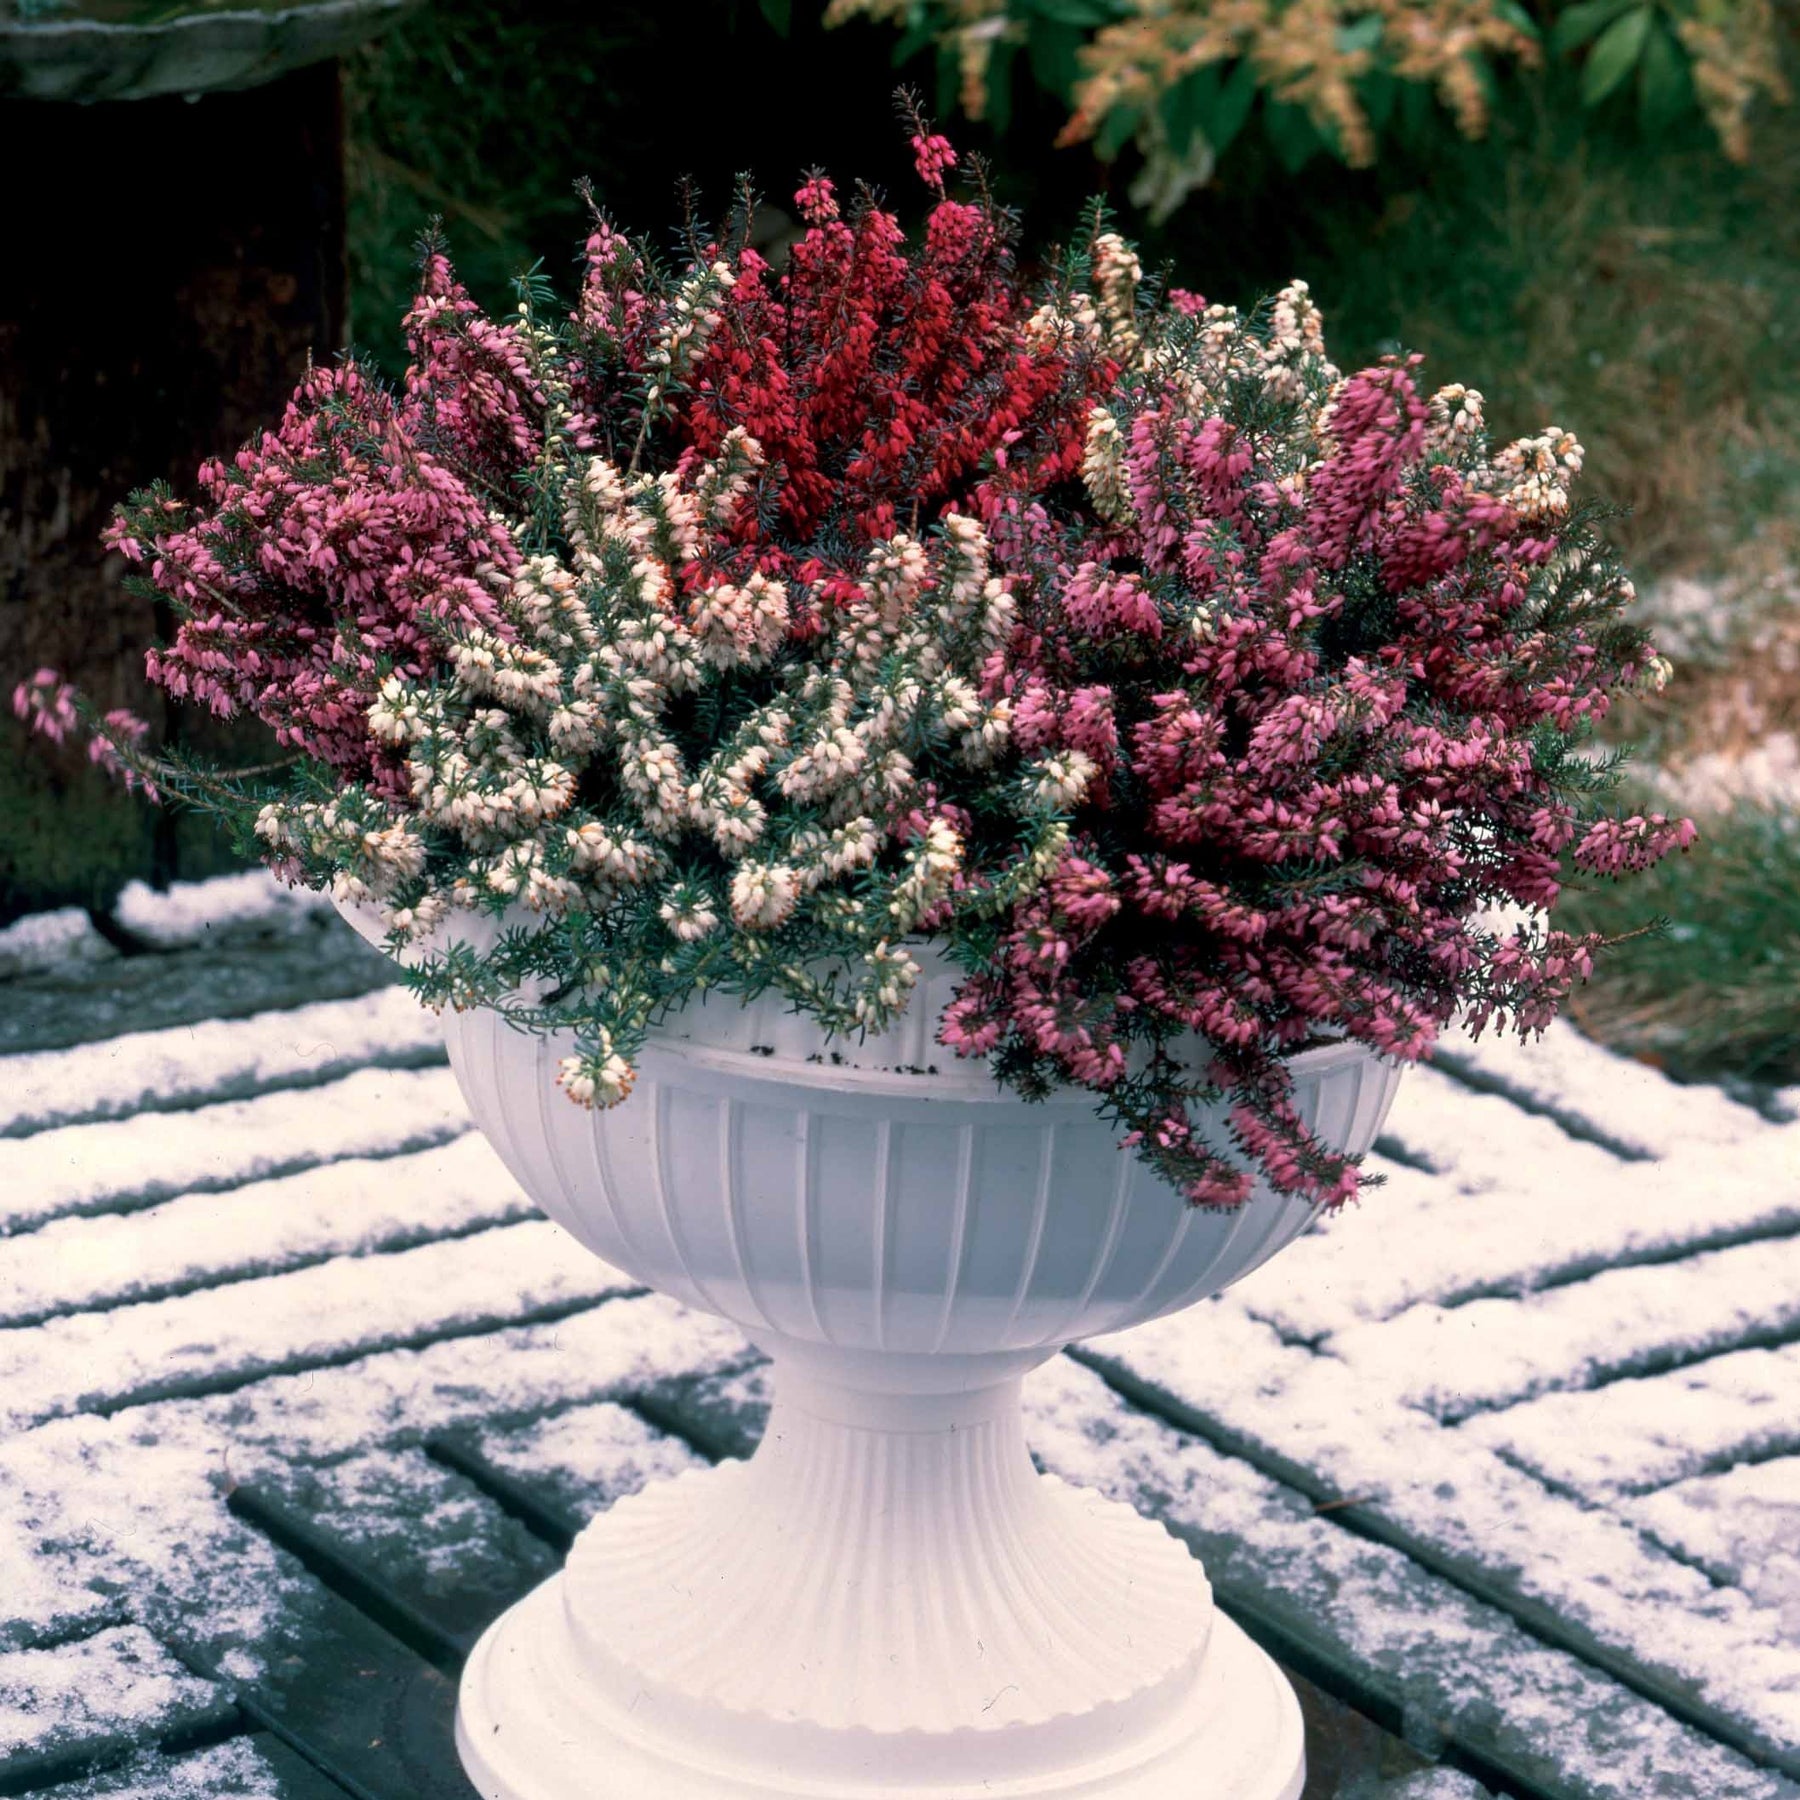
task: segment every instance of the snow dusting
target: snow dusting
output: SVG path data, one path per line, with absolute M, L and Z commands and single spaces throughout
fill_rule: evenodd
M 319 1084 L 372 1064 L 395 1066 L 442 1060 L 442 1032 L 438 1020 L 403 989 L 390 987 L 351 1000 L 333 1001 L 234 1020 L 210 1019 L 174 1028 L 129 1034 L 68 1049 L 0 1057 L 0 1136 L 22 1135 L 50 1127 L 235 1099 L 274 1089 Z
M 66 967 L 72 964 L 102 962 L 118 954 L 94 926 L 86 911 L 71 907 L 27 916 L 0 930 L 0 980 Z
M 1045 1467 L 1157 1514 L 1202 1554 L 1221 1600 L 1323 1648 L 1427 1757 L 1464 1753 L 1513 1782 L 1584 1800 L 1800 1800 L 1777 1766 L 1800 1770 L 1800 1128 L 1609 1054 L 1560 1024 L 1538 1044 L 1450 1039 L 1439 1065 L 1409 1074 L 1373 1165 L 1388 1182 L 1220 1299 L 1056 1359 L 1027 1382 L 1032 1445 Z M 225 1499 L 246 1482 L 445 1594 L 476 1566 L 534 1571 L 547 1552 L 425 1447 L 445 1432 L 506 1480 L 577 1518 L 699 1459 L 631 1407 L 633 1396 L 702 1377 L 709 1407 L 750 1419 L 765 1381 L 736 1331 L 631 1286 L 535 1213 L 465 1115 L 432 1016 L 393 989 L 0 1059 L 0 1758 L 106 1744 L 105 1766 L 61 1791 L 177 1800 L 280 1795 L 281 1777 L 251 1739 L 163 1754 L 156 1740 L 217 1716 L 223 1683 L 257 1683 L 339 1600 Z M 257 874 L 122 898 L 119 923 L 158 950 L 327 927 L 320 903 Z M 0 931 L 0 982 L 114 955 L 84 914 L 69 911 Z M 1480 1800 L 1480 1786 L 1438 1767 L 1392 1789 L 1392 1800 Z M 1685 1720 L 1615 1677 L 1684 1695 Z
M 20 1139 L 0 1140 L 0 1232 L 17 1231 L 51 1218 L 145 1205 L 183 1193 L 222 1189 L 347 1157 L 400 1152 L 446 1141 L 469 1130 L 467 1113 L 449 1071 L 364 1069 L 324 1087 L 284 1091 L 182 1113 L 141 1113 L 131 1118 L 55 1128 Z
M 213 1685 L 190 1674 L 143 1628 L 134 1625 L 113 1628 L 50 1650 L 0 1653 L 0 1757 L 32 1752 L 42 1755 L 80 1736 L 170 1731 L 175 1725 L 212 1710 L 219 1698 Z
M 114 917 L 127 931 L 162 950 L 204 943 L 210 933 L 244 929 L 273 930 L 300 928 L 334 911 L 327 895 L 287 887 L 261 868 L 198 882 L 177 882 L 160 891 L 138 880 L 125 886 L 114 908 Z

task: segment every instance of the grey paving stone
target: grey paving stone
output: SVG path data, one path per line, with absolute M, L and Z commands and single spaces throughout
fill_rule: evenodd
M 19 976 L 0 984 L 0 1054 L 61 1048 L 107 1037 L 215 1018 L 237 1018 L 267 1010 L 359 995 L 394 982 L 393 967 L 334 918 L 314 913 L 300 925 L 222 932 L 204 947 L 142 953 L 95 962 L 73 961 L 54 970 Z
M 230 1724 L 236 1713 L 229 1690 L 195 1674 L 139 1624 L 109 1628 L 71 1643 L 0 1655 L 0 1762 L 9 1782 L 49 1781 L 89 1760 L 112 1760 L 125 1748 Z

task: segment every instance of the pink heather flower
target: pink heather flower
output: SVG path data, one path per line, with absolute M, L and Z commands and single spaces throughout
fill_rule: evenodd
M 50 740 L 60 744 L 79 721 L 75 703 L 75 690 L 56 670 L 45 667 L 36 671 L 29 681 L 19 683 L 13 691 L 12 704 L 15 715 Z
M 89 741 L 88 754 L 90 761 L 120 779 L 128 791 L 141 787 L 147 799 L 154 804 L 162 798 L 156 784 L 127 758 L 142 742 L 149 730 L 148 723 L 126 708 L 118 708 L 105 713 L 102 726 Z
M 935 133 L 916 133 L 911 140 L 915 158 L 915 165 L 920 179 L 941 193 L 944 185 L 944 175 L 957 164 L 957 154 L 948 139 Z
M 384 782 L 397 787 L 392 761 L 369 736 L 366 715 L 385 672 L 416 676 L 439 664 L 451 634 L 475 625 L 509 637 L 498 594 L 520 560 L 508 529 L 492 517 L 482 489 L 512 480 L 519 412 L 503 400 L 484 352 L 452 353 L 450 320 L 461 316 L 452 288 L 434 325 L 415 324 L 415 338 L 433 343 L 430 362 L 409 376 L 410 400 L 400 405 L 351 365 L 308 373 L 277 430 L 239 452 L 231 464 L 209 463 L 199 471 L 207 506 L 197 517 L 154 496 L 121 511 L 108 542 L 137 550 L 152 585 L 172 602 L 180 620 L 173 642 L 148 654 L 146 671 L 165 691 L 227 717 L 247 711 L 271 726 L 279 740 L 355 777 L 385 768 Z M 497 459 L 466 475 L 441 458 L 458 440 L 470 455 Z
M 1578 867 L 1591 873 L 1611 877 L 1648 868 L 1672 850 L 1685 850 L 1694 842 L 1698 832 L 1690 819 L 1671 821 L 1662 814 L 1653 814 L 1647 817 L 1635 815 L 1622 820 L 1602 819 L 1591 825 L 1576 843 L 1571 856 Z
M 1691 841 L 1693 826 L 1656 817 L 1593 821 L 1583 795 L 1542 772 L 1538 747 L 1544 725 L 1572 733 L 1597 718 L 1650 652 L 1630 634 L 1590 635 L 1594 596 L 1620 604 L 1627 591 L 1592 536 L 1573 538 L 1590 599 L 1549 626 L 1521 624 L 1580 526 L 1551 525 L 1534 490 L 1515 506 L 1476 434 L 1433 438 L 1411 358 L 1341 379 L 1307 347 L 1294 298 L 1295 341 L 1277 344 L 1193 305 L 1173 304 L 1141 370 L 1125 375 L 1106 403 L 1121 464 L 1089 478 L 1124 486 L 1130 505 L 1062 506 L 1047 495 L 996 517 L 991 541 L 1019 605 L 1017 635 L 983 673 L 988 692 L 1011 699 L 1015 745 L 1038 759 L 1080 749 L 1099 769 L 1074 812 L 1072 848 L 1031 901 L 1014 910 L 951 1041 L 1022 1058 L 1097 1090 L 1139 1150 L 1199 1204 L 1236 1204 L 1250 1192 L 1248 1173 L 1197 1136 L 1167 1077 L 1128 1078 L 1103 1053 L 1146 1042 L 1188 1079 L 1187 1096 L 1224 1101 L 1237 1151 L 1274 1187 L 1331 1206 L 1355 1195 L 1358 1173 L 1312 1138 L 1293 1109 L 1285 1056 L 1328 1030 L 1405 1061 L 1423 1057 L 1453 1017 L 1539 1030 L 1590 968 L 1597 941 L 1543 931 L 1496 943 L 1479 909 L 1496 901 L 1547 909 L 1559 895 L 1565 853 L 1588 872 L 1625 873 Z M 1259 365 L 1287 423 L 1239 407 Z M 1196 1038 L 1215 1053 L 1198 1090 L 1191 1069 Z

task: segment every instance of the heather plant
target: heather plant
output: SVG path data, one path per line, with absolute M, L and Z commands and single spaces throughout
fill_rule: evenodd
M 1323 1035 L 1348 1035 L 1403 1060 L 1421 1057 L 1452 1018 L 1539 1031 L 1590 967 L 1601 938 L 1494 921 L 1497 906 L 1535 921 L 1556 903 L 1566 868 L 1606 877 L 1646 866 L 1694 835 L 1690 822 L 1594 810 L 1614 771 L 1580 753 L 1619 688 L 1661 684 L 1668 667 L 1622 613 L 1633 593 L 1616 559 L 1569 495 L 1581 447 L 1557 428 L 1495 451 L 1486 443 L 1480 394 L 1454 385 L 1424 395 L 1412 357 L 1343 377 L 1326 358 L 1319 312 L 1298 282 L 1252 319 L 1181 293 L 1147 316 L 1135 304 L 1136 260 L 1116 237 L 1098 244 L 1094 303 L 1038 328 L 1107 342 L 1124 372 L 1086 425 L 1083 507 L 1010 503 L 992 523 L 1020 626 L 988 684 L 1010 700 L 1014 748 L 1064 772 L 1070 844 L 1049 879 L 1003 923 L 949 1014 L 947 1037 L 1031 1091 L 1066 1081 L 1088 1086 L 1192 1199 L 1231 1204 L 1248 1193 L 1248 1172 L 1195 1133 L 1195 1108 L 1229 1095 L 1232 1134 L 1278 1186 L 1329 1201 L 1355 1192 L 1357 1171 L 1313 1142 L 1293 1114 L 1283 1056 Z
M 374 911 L 426 1000 L 502 1007 L 522 1030 L 568 1034 L 559 1079 L 576 1103 L 624 1101 L 646 1033 L 696 993 L 781 994 L 837 1033 L 880 1029 L 908 1004 L 928 944 L 964 971 L 941 1038 L 1026 1093 L 1082 1086 L 1141 1156 L 1197 1204 L 1241 1203 L 1257 1170 L 1283 1191 L 1341 1203 L 1359 1179 L 1300 1126 L 1285 1057 L 1338 1035 L 1411 1060 L 1456 1016 L 1540 1029 L 1600 946 L 1543 927 L 1568 866 L 1605 877 L 1654 862 L 1693 828 L 1601 807 L 1611 770 L 1580 752 L 1616 689 L 1658 681 L 1666 667 L 1622 613 L 1631 588 L 1570 490 L 1581 450 L 1558 430 L 1493 451 L 1473 392 L 1422 393 L 1412 360 L 1340 376 L 1302 284 L 1248 317 L 1182 293 L 1148 296 L 1131 247 L 1104 230 L 1035 291 L 1013 269 L 1011 221 L 985 197 L 950 197 L 951 147 L 915 121 L 913 147 L 932 205 L 917 243 L 874 201 L 810 176 L 794 198 L 806 229 L 779 275 L 748 245 L 749 196 L 719 234 L 694 228 L 672 265 L 598 218 L 572 313 L 527 281 L 513 318 L 486 319 L 433 245 L 407 326 L 413 366 L 392 395 L 353 366 L 311 376 L 278 431 L 203 477 L 208 503 L 192 513 L 158 492 L 123 510 L 114 541 L 181 621 L 151 673 L 171 691 L 266 720 L 292 760 L 236 773 L 147 752 L 135 720 L 91 717 L 48 670 L 15 703 L 55 735 L 85 721 L 99 760 L 227 818 L 282 875 Z

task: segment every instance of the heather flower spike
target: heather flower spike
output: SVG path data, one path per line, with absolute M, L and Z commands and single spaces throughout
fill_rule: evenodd
M 742 237 L 721 236 L 667 271 L 597 216 L 574 309 L 559 318 L 529 283 L 514 316 L 485 317 L 433 244 L 407 325 L 413 363 L 397 393 L 351 362 L 309 373 L 277 428 L 201 474 L 197 507 L 154 489 L 124 507 L 109 539 L 179 622 L 149 671 L 175 697 L 264 722 L 280 748 L 268 766 L 219 774 L 150 750 L 130 715 L 92 716 L 50 670 L 19 686 L 14 709 L 55 739 L 85 727 L 97 762 L 231 820 L 285 877 L 376 907 L 433 1003 L 500 1005 L 522 1029 L 573 1033 L 558 1082 L 582 1106 L 625 1102 L 646 1030 L 698 992 L 780 993 L 839 1032 L 881 1027 L 910 1002 L 928 939 L 965 970 L 941 1039 L 1027 1094 L 1084 1087 L 1136 1152 L 1198 1205 L 1238 1205 L 1257 1176 L 1326 1205 L 1354 1195 L 1359 1172 L 1311 1138 L 1294 1110 L 1285 1056 L 1336 1034 L 1412 1060 L 1455 1018 L 1541 1029 L 1599 947 L 1544 923 L 1568 870 L 1619 876 L 1692 840 L 1687 821 L 1604 815 L 1577 747 L 1619 692 L 1667 669 L 1621 612 L 1630 588 L 1571 496 L 1581 448 L 1560 430 L 1491 450 L 1474 391 L 1424 392 L 1414 360 L 1343 375 L 1327 360 L 1319 311 L 1300 282 L 1249 316 L 1179 289 L 1153 302 L 1132 246 L 1101 228 L 1053 283 L 1023 283 L 1006 214 L 950 193 L 955 151 L 912 110 L 905 117 L 929 211 L 912 244 L 892 213 L 811 173 L 794 196 L 805 229 L 779 275 Z M 475 912 L 503 922 L 485 953 L 440 928 Z M 1524 909 L 1527 925 L 1500 932 L 1492 908 Z

